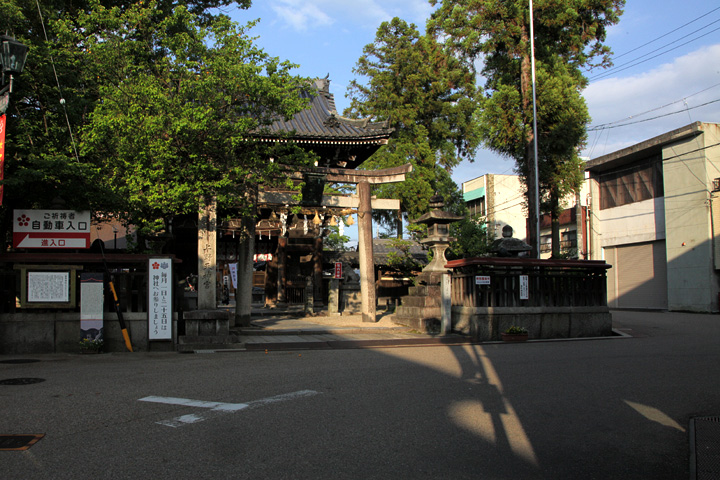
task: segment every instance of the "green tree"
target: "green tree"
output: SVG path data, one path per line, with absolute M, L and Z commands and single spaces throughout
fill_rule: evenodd
M 373 193 L 379 197 L 400 199 L 405 220 L 416 218 L 427 211 L 429 199 L 438 191 L 446 197 L 458 189 L 447 173 L 463 159 L 472 160 L 479 142 L 473 121 L 476 92 L 473 72 L 445 50 L 432 36 L 420 35 L 415 26 L 396 17 L 389 22 L 383 22 L 378 29 L 374 43 L 365 46 L 353 72 L 366 78 L 367 84 L 354 80 L 348 89 L 351 105 L 345 114 L 355 117 L 370 117 L 380 120 L 389 120 L 395 130 L 387 146 L 380 150 L 361 166 L 367 169 L 387 168 L 411 162 L 414 167 L 405 182 L 374 187 Z M 400 225 L 397 219 L 387 215 L 380 220 L 386 225 Z
M 323 250 L 327 251 L 342 252 L 349 250 L 346 245 L 350 240 L 350 237 L 346 235 L 341 235 L 339 232 L 339 227 L 335 226 L 329 226 L 325 227 L 330 231 L 327 236 L 323 240 Z
M 450 235 L 457 239 L 450 244 L 446 253 L 446 259 L 451 260 L 462 258 L 479 257 L 488 254 L 491 243 L 487 233 L 486 224 L 479 216 L 474 217 L 467 217 L 460 221 L 450 225 Z
M 87 52 L 76 45 L 58 41 L 60 34 L 67 35 L 67 31 L 76 32 L 81 28 L 73 20 L 101 5 L 124 11 L 132 9 L 136 2 L 117 0 L 105 0 L 101 2 L 56 0 L 4 0 L 0 5 L 0 31 L 11 34 L 30 48 L 25 72 L 16 77 L 8 114 L 8 128 L 6 140 L 6 156 L 5 195 L 0 217 L 7 233 L 13 208 L 49 208 L 57 197 L 62 198 L 68 208 L 88 209 L 100 211 L 118 197 L 106 189 L 109 183 L 104 181 L 107 171 L 90 158 L 80 155 L 77 146 L 81 138 L 81 130 L 100 98 L 100 79 L 92 77 L 87 70 Z M 176 5 L 186 5 L 190 11 L 199 15 L 198 22 L 205 23 L 215 17 L 212 9 L 234 3 L 227 0 L 199 0 L 190 2 L 163 0 L 154 3 L 156 19 L 167 17 Z M 247 8 L 250 0 L 240 0 L 237 5 Z M 107 70 L 112 70 L 115 65 L 106 65 Z
M 481 73 L 485 80 L 486 95 L 478 117 L 483 142 L 491 149 L 515 159 L 518 171 L 526 181 L 528 209 L 532 216 L 535 209 L 534 202 L 533 146 L 534 138 L 533 127 L 529 1 L 525 0 L 430 0 L 433 5 L 440 5 L 429 21 L 429 30 L 442 37 L 447 45 L 470 65 L 482 60 Z M 625 0 L 577 0 L 570 3 L 564 0 L 538 0 L 534 6 L 535 51 L 537 82 L 539 173 L 541 190 L 552 206 L 556 202 L 550 197 L 562 194 L 563 189 L 575 190 L 577 177 L 573 166 L 578 164 L 577 151 L 585 139 L 584 127 L 589 117 L 580 92 L 588 82 L 581 72 L 584 67 L 609 65 L 609 48 L 603 44 L 608 26 L 618 22 Z M 534 247 L 538 232 L 532 228 L 529 240 Z
M 244 30 L 222 15 L 204 25 L 184 7 L 178 7 L 169 16 L 157 18 L 154 3 L 124 10 L 97 7 L 87 15 L 81 15 L 77 23 L 81 27 L 71 39 L 71 43 L 84 46 L 87 72 L 100 79 L 101 98 L 83 131 L 82 153 L 101 161 L 108 172 L 106 177 L 114 194 L 123 199 L 133 224 L 159 230 L 175 214 L 196 212 L 202 196 L 216 196 L 219 204 L 236 206 L 242 215 L 252 214 L 252 192 L 258 183 L 281 177 L 279 164 L 266 161 L 273 155 L 265 143 L 250 140 L 276 118 L 289 118 L 307 105 L 300 100 L 299 91 L 307 80 L 291 75 L 292 65 L 271 57 L 254 46 Z

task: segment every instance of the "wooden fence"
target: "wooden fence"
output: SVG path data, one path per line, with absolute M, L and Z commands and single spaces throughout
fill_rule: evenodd
M 606 270 L 611 267 L 602 261 L 568 260 L 544 260 L 520 258 L 473 258 L 450 261 L 446 266 L 453 269 L 452 282 L 452 306 L 475 307 L 597 307 L 607 306 L 606 280 Z M 521 299 L 521 276 L 527 276 L 527 299 Z

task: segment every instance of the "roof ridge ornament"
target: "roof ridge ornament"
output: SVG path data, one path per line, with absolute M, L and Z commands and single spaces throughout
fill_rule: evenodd
M 335 113 L 331 113 L 327 119 L 323 122 L 324 125 L 331 128 L 337 128 L 341 126 L 341 123 L 338 117 Z

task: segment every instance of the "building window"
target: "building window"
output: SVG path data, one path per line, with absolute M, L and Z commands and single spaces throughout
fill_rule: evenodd
M 576 229 L 571 231 L 563 232 L 561 236 L 561 250 L 566 250 L 578 247 L 577 246 L 577 233 Z
M 606 209 L 663 196 L 663 183 L 662 162 L 660 154 L 645 160 L 638 164 L 622 168 L 618 171 L 601 174 L 599 179 L 600 193 L 600 209 Z
M 476 199 L 468 201 L 466 204 L 471 216 L 475 216 L 477 215 L 482 216 L 486 216 L 485 205 L 485 197 L 481 197 Z
M 540 239 L 540 252 L 543 253 L 550 252 L 552 249 L 552 236 L 550 235 L 542 235 Z

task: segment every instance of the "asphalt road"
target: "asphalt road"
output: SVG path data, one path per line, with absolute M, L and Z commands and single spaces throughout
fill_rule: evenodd
M 26 451 L 0 451 L 0 477 L 11 479 L 147 478 L 160 479 L 305 479 L 374 478 L 445 479 L 688 479 L 688 424 L 691 417 L 720 414 L 720 322 L 717 315 L 614 312 L 614 324 L 635 337 L 597 340 L 362 350 L 196 354 L 133 354 L 0 356 L 0 362 L 22 358 L 39 359 L 31 364 L 0 363 L 0 381 L 15 378 L 43 378 L 39 384 L 0 385 L 0 434 L 46 434 Z

